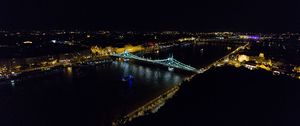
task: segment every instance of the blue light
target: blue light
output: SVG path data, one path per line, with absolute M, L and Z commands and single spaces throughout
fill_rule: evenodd
M 133 82 L 132 79 L 129 79 L 128 83 L 129 81 L 129 88 L 132 89 Z

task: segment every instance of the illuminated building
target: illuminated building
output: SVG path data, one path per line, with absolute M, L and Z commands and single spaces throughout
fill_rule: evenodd
M 262 64 L 263 65 L 257 65 L 257 67 L 265 70 L 270 71 L 271 69 L 271 68 Z
M 238 58 L 239 63 L 240 62 L 249 61 L 249 56 L 245 55 L 239 55 Z
M 264 53 L 260 53 L 259 56 L 259 57 L 264 59 L 265 57 L 264 58 Z

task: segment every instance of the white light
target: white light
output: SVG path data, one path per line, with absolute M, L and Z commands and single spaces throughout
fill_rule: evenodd
M 26 42 L 22 42 L 25 44 L 32 44 L 32 41 L 24 41 Z
M 56 40 L 53 40 L 50 42 L 55 43 L 56 43 Z
M 11 80 L 11 84 L 14 88 L 15 84 L 15 81 L 13 80 Z

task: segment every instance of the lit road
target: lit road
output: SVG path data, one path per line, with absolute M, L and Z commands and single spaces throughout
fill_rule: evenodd
M 245 49 L 248 45 L 249 46 L 250 43 L 246 43 L 246 44 L 239 47 L 230 53 L 216 61 L 210 64 L 205 67 L 200 69 L 201 72 L 199 73 L 203 73 L 208 70 L 214 66 L 217 66 L 219 64 L 224 64 L 224 60 L 229 58 L 230 56 L 235 54 L 241 50 Z

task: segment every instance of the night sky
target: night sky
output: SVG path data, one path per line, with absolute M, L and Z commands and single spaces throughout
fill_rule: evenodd
M 183 0 L 179 1 L 163 0 L 121 0 L 117 1 L 113 0 L 101 1 L 103 0 L 0 0 L 0 27 L 11 29 L 48 29 L 59 28 L 82 29 L 96 29 L 119 30 L 171 30 L 194 31 L 264 31 L 268 32 L 283 31 L 300 31 L 300 0 L 290 1 L 285 0 L 281 2 L 258 0 L 205 0 L 193 1 Z

